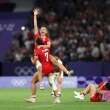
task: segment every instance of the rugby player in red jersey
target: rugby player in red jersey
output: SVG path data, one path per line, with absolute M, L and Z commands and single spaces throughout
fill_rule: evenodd
M 49 78 L 49 82 L 53 90 L 54 90 L 55 100 L 57 103 L 60 102 L 58 98 L 58 95 L 57 88 L 54 82 L 54 78 L 53 80 L 54 76 L 53 74 L 54 72 L 54 66 L 51 61 L 49 57 L 50 52 L 48 48 L 38 46 L 40 45 L 42 41 L 39 40 L 39 38 L 35 41 L 37 41 L 37 45 L 38 43 L 36 50 L 35 48 L 36 54 L 35 56 L 31 58 L 33 64 L 35 64 L 38 59 L 41 63 L 42 65 L 42 73 L 40 74 L 36 74 L 36 76 L 33 81 L 35 81 L 33 83 L 34 85 L 41 80 L 43 76 L 48 76 Z M 36 102 L 36 92 L 35 90 L 33 95 L 32 93 L 32 97 L 28 99 L 25 100 L 29 102 L 34 102 L 32 103 Z
M 43 45 L 39 45 L 45 47 L 45 48 L 49 48 L 50 50 L 51 46 L 51 40 L 50 40 L 48 31 L 46 27 L 44 26 L 42 26 L 39 30 L 38 27 L 37 23 L 38 25 L 37 20 L 37 19 L 39 12 L 39 11 L 40 10 L 36 9 L 32 12 L 34 12 L 34 38 L 36 39 L 40 37 L 42 39 Z
M 34 12 L 34 38 L 35 40 L 40 37 L 41 39 L 42 37 L 43 45 L 44 43 L 43 48 L 45 45 L 46 48 L 50 48 L 51 47 L 51 43 L 49 37 L 47 37 L 48 35 L 47 28 L 46 27 L 42 27 L 40 28 L 40 32 L 39 32 L 37 24 L 37 17 L 39 13 L 38 10 L 35 9 L 33 12 Z M 42 67 L 42 66 L 38 60 L 36 63 L 36 67 L 39 72 L 40 73 L 41 73 Z M 40 83 L 40 87 L 41 89 L 44 88 L 44 85 L 41 84 L 44 84 L 41 79 Z M 35 43 L 35 48 L 37 48 L 36 44 Z M 37 51 L 34 51 L 34 54 L 37 54 L 35 52 Z M 41 46 L 41 45 L 40 44 L 40 46 Z M 35 50 L 35 49 L 34 48 L 34 50 Z
M 42 47 L 49 50 L 50 53 L 51 41 L 47 35 L 48 35 L 48 32 L 46 27 L 41 27 L 40 32 L 38 32 L 37 20 L 38 10 L 35 9 L 34 12 L 34 29 L 35 37 L 34 35 L 36 41 L 38 38 L 41 38 L 43 44 L 38 46 L 41 48 Z M 38 77 L 40 81 L 41 79 L 42 81 L 42 66 L 43 66 L 39 60 L 38 58 L 35 63 L 36 65 L 36 67 L 38 71 L 33 75 L 32 80 L 32 94 L 31 98 L 35 98 L 36 96 L 36 80 L 39 80 L 37 79 Z M 68 71 L 62 64 L 57 61 L 57 60 L 53 55 L 49 54 L 48 56 L 51 61 L 54 65 L 56 65 L 67 74 L 69 74 L 67 75 L 71 74 L 71 71 Z M 34 55 L 35 57 L 37 53 L 36 52 L 37 47 L 38 47 L 36 43 L 35 42 Z M 31 60 L 33 60 L 32 58 Z
M 44 47 L 50 49 L 51 47 L 51 41 L 49 37 L 49 34 L 47 28 L 43 26 L 43 27 L 40 28 L 40 30 L 38 30 L 37 22 L 37 18 L 39 13 L 38 9 L 35 9 L 34 12 L 34 37 L 35 39 L 40 38 L 42 39 L 43 45 L 40 45 L 40 47 Z M 72 72 L 70 71 L 69 71 L 64 67 L 65 66 L 59 63 L 58 62 L 55 57 L 51 54 L 49 56 L 51 60 L 52 63 L 56 65 L 62 70 L 66 73 L 68 74 Z M 41 73 L 42 67 L 42 66 L 38 60 L 36 63 L 36 66 L 39 73 Z M 35 43 L 35 48 L 37 48 L 36 44 Z M 36 74 L 33 75 L 36 76 Z
M 39 11 L 40 10 L 36 9 L 34 11 L 34 37 L 35 39 L 40 38 L 42 39 L 43 45 L 39 45 L 40 47 L 44 47 L 49 49 L 50 52 L 51 48 L 51 40 L 50 40 L 48 31 L 46 27 L 42 26 L 40 29 L 40 31 L 38 31 L 37 21 L 37 17 L 39 13 Z M 74 71 L 68 71 L 64 65 L 60 63 L 58 63 L 57 59 L 51 54 L 49 55 L 51 62 L 55 65 L 56 65 L 67 74 L 70 74 L 72 72 Z
M 89 84 L 84 90 L 80 92 L 76 92 L 75 90 L 74 94 L 75 92 L 75 98 L 77 98 L 83 100 L 84 100 L 84 96 L 88 94 L 90 94 L 90 101 L 93 102 L 100 102 L 107 101 L 105 102 L 110 101 L 110 82 L 104 81 L 106 82 L 101 82 L 98 86 L 97 88 L 95 84 Z

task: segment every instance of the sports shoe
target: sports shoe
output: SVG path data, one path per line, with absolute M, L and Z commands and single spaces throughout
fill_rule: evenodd
M 36 102 L 36 98 L 35 97 L 31 97 L 27 99 L 25 99 L 27 102 L 34 103 Z
M 52 98 L 53 97 L 55 96 L 55 95 L 53 90 L 51 93 Z M 56 93 L 59 94 L 56 96 L 61 97 L 61 92 Z
M 79 93 L 81 92 L 74 91 L 75 96 L 73 97 L 80 99 L 80 100 L 84 100 L 84 95 L 82 94 Z
M 75 71 L 72 70 L 68 71 L 68 76 L 72 76 L 71 75 L 75 73 L 73 72 Z
M 74 93 L 76 96 L 81 94 L 79 93 L 81 92 L 74 91 Z
M 54 99 L 54 103 L 61 103 L 60 98 L 59 97 L 55 97 Z

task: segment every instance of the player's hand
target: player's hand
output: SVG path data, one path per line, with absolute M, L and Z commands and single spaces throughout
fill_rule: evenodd
M 31 57 L 31 61 L 34 65 L 34 59 L 35 58 Z
M 34 15 L 38 15 L 39 13 L 39 9 L 35 9 L 33 10 L 34 14 Z

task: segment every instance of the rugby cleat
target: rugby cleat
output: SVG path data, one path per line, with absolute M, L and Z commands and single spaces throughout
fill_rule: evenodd
M 81 100 L 84 100 L 84 95 L 82 94 L 79 93 L 81 92 L 74 91 L 75 96 L 74 97 Z
M 35 103 L 36 102 L 36 98 L 32 97 L 29 98 L 24 100 L 28 101 L 26 102 Z
M 54 100 L 55 105 L 56 104 L 61 103 L 61 102 L 59 97 L 55 97 Z
M 75 71 L 71 70 L 68 72 L 68 76 L 72 76 L 70 75 L 74 74 L 74 72 Z

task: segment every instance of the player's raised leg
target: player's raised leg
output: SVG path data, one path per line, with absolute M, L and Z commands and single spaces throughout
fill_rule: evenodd
M 57 66 L 68 75 L 71 75 L 73 72 L 73 70 L 70 71 L 68 70 L 67 69 L 63 64 L 59 63 L 57 59 L 52 55 L 49 55 L 49 57 L 52 63 Z

